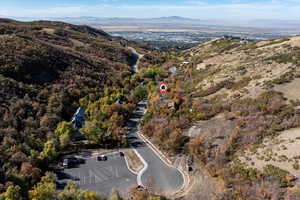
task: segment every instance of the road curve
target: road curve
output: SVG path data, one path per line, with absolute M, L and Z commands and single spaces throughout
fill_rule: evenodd
M 138 134 L 138 130 L 137 126 L 144 114 L 145 108 L 146 110 L 147 101 L 143 101 L 138 104 L 138 107 L 133 116 L 128 123 L 129 131 L 128 138 L 129 136 L 129 144 L 133 147 L 143 160 L 146 164 L 143 170 L 139 173 L 137 182 L 139 183 L 141 181 L 142 185 L 149 187 L 149 185 L 154 188 L 169 193 L 174 193 L 181 189 L 184 182 L 183 176 L 177 168 L 170 167 L 163 162 L 160 158 L 148 145 L 145 141 L 140 138 Z M 139 182 L 139 176 L 141 180 Z
M 138 73 L 139 72 L 138 67 L 140 59 L 144 56 L 140 54 L 134 49 L 135 48 L 129 47 L 127 48 L 132 51 L 132 53 L 136 56 L 136 60 L 135 64 L 132 65 L 132 70 L 136 73 Z
M 183 175 L 178 169 L 171 167 L 165 164 L 155 152 L 149 146 L 143 139 L 139 137 L 138 130 L 138 126 L 139 122 L 142 118 L 144 116 L 147 105 L 147 99 L 138 104 L 137 109 L 134 113 L 133 117 L 129 121 L 127 125 L 128 129 L 129 129 L 128 138 L 129 145 L 135 149 L 135 151 L 142 161 L 144 165 L 144 167 L 139 173 L 137 177 L 137 183 L 147 187 L 149 185 L 155 189 L 161 191 L 165 193 L 174 193 L 180 190 L 184 184 L 184 180 Z M 144 56 L 137 52 L 134 48 L 128 47 L 138 58 L 134 66 L 132 67 L 135 72 L 138 73 L 138 66 L 140 59 Z

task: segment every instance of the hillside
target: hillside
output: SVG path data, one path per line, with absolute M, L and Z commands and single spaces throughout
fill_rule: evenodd
M 58 22 L 41 21 L 26 23 L 19 22 L 7 19 L 0 19 L 0 124 L 0 199 L 4 198 L 2 192 L 9 188 L 19 190 L 15 195 L 27 198 L 29 189 L 38 182 L 43 174 L 57 162 L 60 154 L 78 149 L 71 141 L 75 132 L 69 122 L 79 106 L 85 107 L 90 111 L 98 114 L 94 116 L 88 116 L 87 121 L 91 124 L 97 122 L 99 127 L 99 117 L 104 125 L 97 129 L 98 138 L 90 134 L 95 129 L 84 130 L 90 142 L 101 147 L 124 145 L 125 141 L 121 137 L 122 126 L 138 100 L 132 93 L 133 88 L 137 86 L 138 80 L 133 78 L 134 71 L 130 68 L 137 58 L 128 47 L 132 47 L 143 54 L 148 52 L 138 45 L 119 38 L 113 37 L 102 31 L 85 26 L 79 26 Z M 111 134 L 102 139 L 100 133 L 103 129 L 105 133 L 108 129 Z M 117 99 L 122 99 L 125 103 L 118 106 L 113 104 Z M 103 105 L 107 110 L 101 110 Z M 12 185 L 19 185 L 11 188 Z
M 300 36 L 290 38 L 256 42 L 231 37 L 218 38 L 182 52 L 172 52 L 165 55 L 166 60 L 155 80 L 167 82 L 169 91 L 162 101 L 155 86 L 149 96 L 150 106 L 142 128 L 143 132 L 147 136 L 163 150 L 169 153 L 171 158 L 177 155 L 185 155 L 194 161 L 190 166 L 195 169 L 190 174 L 194 184 L 185 199 L 248 199 L 249 195 L 253 199 L 298 199 L 299 186 L 296 180 L 299 176 L 298 167 L 299 150 L 295 150 L 299 134 L 287 136 L 288 132 L 281 132 L 300 126 L 299 104 L 300 94 L 298 90 L 300 81 Z M 297 130 L 289 132 L 294 134 Z M 151 70 L 145 67 L 145 71 Z
M 163 151 L 175 164 L 186 164 L 190 180 L 182 198 L 188 200 L 210 199 L 229 200 L 267 199 L 299 199 L 300 184 L 299 160 L 300 90 L 300 36 L 288 38 L 257 42 L 228 37 L 218 38 L 187 50 L 173 52 L 151 51 L 144 46 L 117 37 L 113 37 L 98 29 L 59 22 L 41 21 L 26 23 L 0 18 L 0 178 L 0 199 L 35 199 L 37 195 L 50 193 L 61 199 L 67 199 L 75 194 L 86 199 L 103 199 L 93 192 L 80 190 L 71 184 L 61 193 L 56 192 L 55 177 L 47 172 L 55 169 L 61 155 L 68 154 L 87 148 L 104 148 L 108 149 L 128 147 L 128 142 L 124 136 L 126 124 L 138 102 L 148 96 L 149 105 L 140 126 L 141 132 Z M 69 121 L 78 107 L 84 107 L 86 115 L 85 127 L 80 130 L 86 136 L 87 142 L 74 142 L 76 132 Z M 135 74 L 131 65 L 138 60 L 132 48 L 144 55 L 139 64 L 139 73 Z M 164 95 L 159 94 L 158 83 L 164 81 L 168 87 L 168 92 Z M 137 199 L 145 199 L 149 194 L 145 191 L 136 190 Z

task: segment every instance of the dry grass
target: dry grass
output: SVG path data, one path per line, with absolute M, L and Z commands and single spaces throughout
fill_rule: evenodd
M 125 155 L 127 159 L 129 167 L 130 167 L 130 169 L 137 173 L 141 170 L 144 166 L 142 162 L 136 154 L 132 149 L 126 149 L 124 152 Z
M 201 168 L 200 170 L 196 170 L 190 174 L 191 187 L 188 192 L 184 197 L 183 199 L 186 200 L 190 200 L 209 199 L 214 199 L 221 194 L 224 189 L 223 181 L 217 178 L 213 178 L 205 168 Z
M 226 80 L 230 81 L 241 86 L 238 90 L 230 89 L 216 91 L 215 95 L 209 96 L 209 98 L 226 93 L 228 94 L 227 100 L 235 100 L 237 95 L 241 98 L 249 97 L 254 98 L 271 87 L 276 85 L 273 81 L 280 78 L 287 73 L 298 73 L 300 69 L 296 69 L 292 60 L 288 60 L 288 58 L 295 54 L 298 54 L 298 50 L 291 47 L 297 47 L 300 40 L 300 37 L 294 37 L 290 39 L 282 39 L 258 42 L 259 43 L 237 44 L 233 41 L 224 41 L 220 39 L 207 42 L 189 50 L 185 51 L 185 55 L 189 58 L 190 61 L 195 60 L 194 67 L 194 75 L 198 77 L 198 81 L 194 82 L 196 90 L 206 90 L 215 86 Z M 239 83 L 246 78 L 250 78 L 248 84 L 240 85 Z M 286 60 L 286 62 L 281 62 L 275 59 L 278 56 Z M 218 49 L 227 47 L 230 48 L 218 53 Z M 289 86 L 295 89 L 296 83 Z M 266 85 L 266 83 L 271 83 L 273 84 Z
M 291 130 L 284 131 L 277 137 L 270 139 L 265 139 L 262 145 L 255 149 L 249 150 L 239 157 L 239 159 L 250 167 L 253 167 L 262 170 L 264 166 L 270 164 L 280 168 L 289 172 L 300 179 L 299 161 L 300 159 L 300 148 L 299 150 L 300 142 L 300 128 L 290 129 Z
M 291 46 L 296 47 L 300 47 L 300 37 L 298 36 L 294 37 L 292 37 L 290 41 Z
M 283 93 L 285 97 L 289 99 L 290 100 L 295 100 L 300 99 L 300 90 L 299 92 L 300 79 L 296 79 L 291 82 L 283 85 L 278 85 L 275 87 L 275 91 L 276 90 Z

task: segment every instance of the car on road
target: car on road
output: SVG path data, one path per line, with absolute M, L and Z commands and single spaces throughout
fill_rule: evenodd
M 97 161 L 106 161 L 107 160 L 107 156 L 103 155 L 97 157 Z
M 124 153 L 123 152 L 119 152 L 121 157 L 124 157 Z

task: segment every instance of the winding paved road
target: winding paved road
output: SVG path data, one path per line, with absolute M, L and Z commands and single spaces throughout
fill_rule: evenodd
M 59 178 L 58 185 L 60 190 L 69 181 L 76 181 L 81 189 L 86 189 L 95 191 L 104 196 L 109 196 L 111 189 L 115 188 L 121 191 L 121 193 L 126 194 L 129 188 L 133 187 L 134 185 L 138 184 L 158 190 L 165 193 L 174 193 L 181 189 L 184 183 L 183 175 L 176 168 L 170 167 L 163 162 L 160 158 L 145 141 L 139 137 L 138 128 L 139 121 L 143 118 L 147 105 L 146 99 L 138 104 L 137 108 L 134 112 L 134 114 L 127 124 L 129 145 L 133 148 L 144 164 L 144 168 L 137 175 L 131 172 L 128 168 L 125 158 L 120 156 L 119 153 L 108 156 L 108 160 L 100 162 L 96 160 L 96 156 L 88 155 L 74 155 L 85 159 L 85 163 L 72 168 L 56 171 Z M 142 55 L 138 54 L 133 48 L 130 48 L 135 55 L 136 53 L 137 59 L 136 64 L 132 66 L 134 72 L 138 73 L 138 64 Z
M 139 136 L 137 127 L 139 122 L 143 116 L 147 105 L 147 101 L 143 101 L 138 104 L 138 107 L 134 114 L 133 118 L 128 122 L 129 132 L 128 136 L 129 138 L 129 143 L 144 160 L 146 163 L 146 168 L 139 173 L 137 182 L 147 187 L 150 186 L 157 190 L 158 189 L 166 193 L 173 193 L 178 191 L 182 186 L 184 182 L 182 174 L 175 168 L 167 166 L 160 158 Z M 141 180 L 138 180 L 140 176 Z
M 143 117 L 145 113 L 147 105 L 147 99 L 138 104 L 137 110 L 134 112 L 134 116 L 128 123 L 129 130 L 128 137 L 130 138 L 129 143 L 135 150 L 135 151 L 142 160 L 145 166 L 139 173 L 137 179 L 138 184 L 145 186 L 150 186 L 157 190 L 163 191 L 165 193 L 172 193 L 176 192 L 182 188 L 184 184 L 184 180 L 183 175 L 178 169 L 171 167 L 165 164 L 155 152 L 149 146 L 143 139 L 139 137 L 138 130 L 138 126 L 139 122 Z M 137 52 L 134 48 L 128 47 L 138 58 L 135 65 L 133 66 L 133 70 L 138 74 L 138 66 L 140 59 L 144 56 Z

